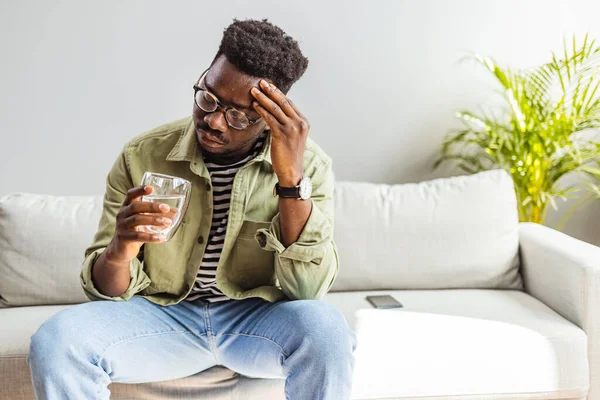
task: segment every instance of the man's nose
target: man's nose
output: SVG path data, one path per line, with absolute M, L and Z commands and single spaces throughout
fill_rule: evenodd
M 204 116 L 204 120 L 209 126 L 211 129 L 220 131 L 224 133 L 228 130 L 228 125 L 223 111 L 219 109 L 215 111 Z

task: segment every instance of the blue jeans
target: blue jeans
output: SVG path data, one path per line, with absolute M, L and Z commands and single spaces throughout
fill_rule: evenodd
M 61 311 L 45 321 L 31 338 L 30 350 L 27 362 L 31 369 L 33 385 L 38 399 L 62 400 L 71 399 L 109 399 L 110 391 L 107 386 L 112 382 L 137 383 L 177 379 L 195 374 L 216 365 L 222 365 L 245 376 L 267 378 L 285 378 L 286 399 L 348 399 L 350 395 L 356 338 L 339 311 L 325 302 L 313 300 L 287 301 L 272 303 L 257 298 L 211 303 L 199 299 L 165 307 L 157 305 L 139 296 L 135 296 L 127 302 L 95 301 L 76 305 Z

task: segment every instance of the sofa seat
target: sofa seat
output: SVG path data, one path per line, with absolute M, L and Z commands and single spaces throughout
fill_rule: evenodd
M 357 399 L 453 398 L 460 399 L 558 399 L 585 398 L 588 389 L 587 338 L 583 331 L 539 301 L 522 291 L 510 290 L 428 290 L 331 293 L 326 300 L 340 309 L 357 334 L 358 340 L 353 395 Z M 366 295 L 390 294 L 404 305 L 401 309 L 375 310 L 365 299 Z
M 587 337 L 583 331 L 528 294 L 515 290 L 426 290 L 329 293 L 324 300 L 339 308 L 358 335 L 353 399 L 583 399 L 588 392 Z M 113 399 L 283 399 L 283 381 L 244 378 L 220 366 L 190 377 L 173 381 L 141 384 L 110 384 Z M 29 370 L 25 361 L 31 336 L 46 319 L 67 306 L 32 306 L 0 309 L 0 399 L 33 399 Z M 405 306 L 400 309 L 374 310 L 364 297 L 372 294 L 391 294 Z

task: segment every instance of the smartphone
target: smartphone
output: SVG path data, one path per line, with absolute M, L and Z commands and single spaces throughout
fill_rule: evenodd
M 389 295 L 380 295 L 376 296 L 366 296 L 366 300 L 370 302 L 374 307 L 378 309 L 399 308 L 403 307 L 401 303 L 396 300 L 396 299 Z

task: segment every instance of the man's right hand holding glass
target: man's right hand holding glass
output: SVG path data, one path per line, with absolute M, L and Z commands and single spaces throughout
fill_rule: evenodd
M 150 186 L 138 186 L 129 190 L 116 218 L 115 234 L 107 247 L 106 251 L 102 253 L 94 264 L 92 271 L 92 277 L 94 284 L 100 291 L 108 296 L 120 296 L 127 290 L 131 278 L 129 268 L 130 263 L 138 254 L 142 245 L 146 243 L 160 243 L 165 240 L 163 236 L 150 231 L 146 226 L 153 226 L 159 229 L 163 229 L 171 225 L 178 210 L 162 203 L 140 201 L 141 197 L 150 194 L 154 188 Z
M 113 262 L 129 262 L 138 255 L 139 250 L 144 243 L 160 243 L 166 240 L 163 236 L 150 231 L 146 226 L 153 226 L 159 229 L 164 229 L 171 225 L 175 216 L 177 209 L 172 209 L 166 204 L 144 201 L 140 201 L 141 197 L 150 194 L 154 189 L 150 186 L 137 186 L 128 191 L 124 202 L 116 216 L 116 227 L 114 236 L 106 251 L 108 259 Z

